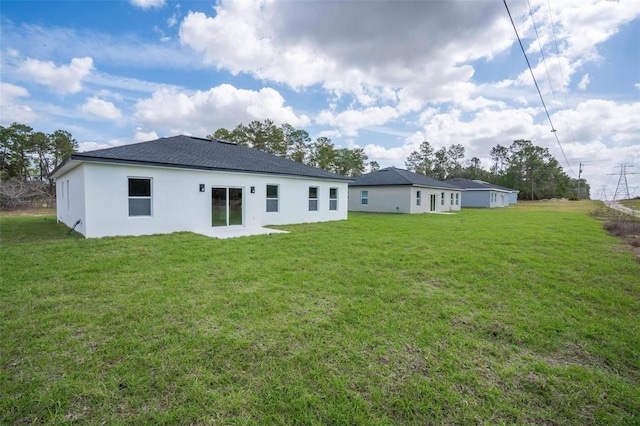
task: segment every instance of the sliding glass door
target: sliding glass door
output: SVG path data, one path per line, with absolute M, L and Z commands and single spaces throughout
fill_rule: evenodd
M 212 227 L 220 226 L 243 225 L 242 195 L 242 188 L 213 187 L 212 190 Z

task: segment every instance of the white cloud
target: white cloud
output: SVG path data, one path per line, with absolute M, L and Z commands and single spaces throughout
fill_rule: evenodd
M 619 27 L 637 18 L 640 13 L 640 2 L 633 0 L 622 0 L 618 2 L 614 2 L 591 0 L 573 0 L 560 2 L 555 8 L 555 19 L 557 36 L 566 44 L 565 53 L 569 58 L 587 57 L 594 59 L 598 58 L 597 45 L 608 39 L 617 32 Z M 548 10 L 543 6 L 542 8 L 548 19 Z M 550 24 L 550 20 L 546 20 L 546 25 Z M 544 5 L 544 1 L 539 2 Z
M 134 136 L 133 139 L 134 142 L 143 142 L 158 139 L 159 137 L 157 133 L 153 131 L 146 132 L 141 129 L 142 128 L 137 128 Z
M 125 145 L 127 142 L 123 140 L 119 139 L 112 139 L 103 143 L 99 143 L 91 141 L 81 142 L 78 145 L 78 152 L 84 152 L 108 148 Z
M 187 14 L 180 26 L 180 39 L 182 43 L 203 54 L 206 62 L 234 73 L 246 72 L 260 79 L 285 83 L 294 89 L 319 84 L 339 96 L 344 93 L 353 94 L 362 106 L 373 106 L 377 102 L 401 102 L 399 110 L 404 113 L 417 110 L 430 99 L 448 99 L 453 82 L 469 79 L 474 73 L 471 67 L 457 65 L 462 62 L 480 58 L 489 58 L 510 46 L 509 27 L 503 18 L 503 11 L 498 4 L 474 2 L 381 2 L 369 3 L 353 2 L 243 2 L 221 1 L 215 7 L 214 18 L 199 12 Z M 483 25 L 476 25 L 480 15 Z M 422 38 L 416 34 L 430 34 Z M 459 38 L 464 33 L 464 42 Z
M 160 8 L 164 6 L 165 4 L 165 0 L 130 0 L 131 4 L 146 10 L 146 9 L 153 8 Z
M 296 115 L 292 108 L 284 105 L 284 99 L 276 90 L 269 88 L 264 88 L 258 91 L 239 89 L 227 84 L 223 84 L 206 91 L 198 91 L 190 93 L 169 89 L 162 89 L 154 92 L 151 98 L 141 100 L 136 104 L 134 116 L 134 120 L 147 128 L 157 130 L 165 130 L 171 133 L 184 133 L 188 129 L 198 135 L 203 136 L 212 133 L 220 127 L 232 128 L 241 122 L 245 123 L 255 120 L 263 120 L 269 118 L 278 124 L 288 123 L 295 127 L 301 127 L 310 124 L 309 116 L 303 115 Z
M 572 140 L 579 144 L 586 144 L 596 140 L 614 146 L 634 146 L 638 149 L 640 130 L 640 102 L 630 103 L 617 103 L 612 101 L 597 99 L 592 99 L 579 103 L 574 110 L 557 113 L 552 116 L 554 120 L 561 115 L 564 122 L 571 126 L 571 131 L 563 132 L 565 140 Z
M 8 104 L 14 102 L 16 98 L 25 97 L 29 97 L 29 92 L 23 87 L 19 86 L 9 83 L 0 82 L 0 99 L 4 105 L 4 103 Z
M 47 86 L 54 91 L 65 93 L 78 93 L 82 88 L 82 80 L 86 78 L 93 69 L 93 60 L 89 57 L 73 58 L 69 65 L 56 66 L 52 61 L 44 61 L 28 58 L 19 66 L 18 72 L 40 84 Z
M 87 99 L 85 104 L 80 107 L 81 110 L 101 119 L 112 120 L 116 120 L 121 118 L 122 114 L 120 110 L 111 102 L 100 99 L 97 97 L 92 97 Z
M 30 123 L 36 118 L 36 115 L 32 109 L 28 106 L 19 104 L 19 98 L 26 98 L 30 96 L 29 92 L 23 87 L 8 83 L 0 82 L 0 122 L 3 125 L 8 125 L 13 122 Z
M 325 124 L 340 128 L 343 134 L 347 136 L 356 136 L 358 130 L 365 127 L 381 125 L 386 123 L 391 120 L 396 118 L 400 115 L 394 108 L 387 106 L 382 107 L 372 107 L 361 110 L 349 110 L 336 114 L 326 110 L 319 113 L 315 120 L 319 124 Z
M 469 118 L 459 109 L 451 109 L 445 112 L 429 109 L 422 114 L 424 129 L 406 138 L 403 145 L 390 148 L 375 144 L 364 146 L 365 151 L 371 160 L 379 161 L 383 165 L 404 166 L 404 161 L 411 152 L 416 149 L 422 140 L 428 140 L 436 148 L 460 142 L 466 149 L 465 158 L 479 157 L 484 168 L 491 167 L 490 149 L 498 144 L 509 146 L 515 139 L 529 139 L 536 145 L 547 148 L 571 177 L 578 178 L 569 171 L 577 172 L 579 162 L 585 163 L 584 175 L 591 187 L 591 193 L 594 198 L 603 185 L 607 185 L 607 174 L 615 172 L 615 166 L 622 162 L 640 164 L 640 150 L 638 146 L 640 102 L 621 103 L 605 100 L 594 99 L 581 102 L 573 110 L 557 112 L 551 115 L 554 123 L 564 122 L 565 127 L 558 127 L 558 136 L 571 167 L 567 165 L 553 133 L 549 129 L 546 119 L 536 123 L 535 117 L 542 120 L 541 108 L 530 108 L 499 110 L 484 109 Z M 615 188 L 609 188 L 610 196 Z
M 580 90 L 586 90 L 587 87 L 590 82 L 590 78 L 589 73 L 585 73 L 582 78 L 576 87 Z

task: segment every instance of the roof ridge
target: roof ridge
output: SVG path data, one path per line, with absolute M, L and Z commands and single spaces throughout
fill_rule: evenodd
M 407 178 L 408 177 L 403 176 L 403 174 L 399 172 L 401 170 L 392 166 L 391 169 L 406 182 L 413 185 L 413 182 Z

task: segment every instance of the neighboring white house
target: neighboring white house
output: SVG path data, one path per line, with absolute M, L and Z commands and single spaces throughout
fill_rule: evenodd
M 255 149 L 226 142 L 185 136 L 175 136 L 146 142 L 75 154 L 61 164 L 50 176 L 56 180 L 57 216 L 59 221 L 88 237 L 143 235 L 190 231 L 212 236 L 247 235 L 259 233 L 263 226 L 326 221 L 347 219 L 348 178 L 331 173 Z
M 508 188 L 496 185 L 480 180 L 470 180 L 462 178 L 455 178 L 444 181 L 464 190 L 462 197 L 462 207 L 482 207 L 486 208 L 507 207 L 511 204 L 516 204 L 517 200 L 518 190 Z
M 349 211 L 414 213 L 443 212 L 460 210 L 461 206 L 462 190 L 454 186 L 429 177 L 394 167 L 390 167 L 356 177 L 349 185 Z

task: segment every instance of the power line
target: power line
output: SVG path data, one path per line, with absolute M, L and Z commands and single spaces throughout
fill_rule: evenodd
M 506 1 L 507 0 L 503 0 L 503 2 L 507 11 L 515 33 L 529 69 L 537 91 L 541 100 L 542 104 L 551 127 L 551 131 L 554 135 L 562 154 L 569 169 L 575 177 L 575 173 L 571 167 L 561 144 L 557 135 L 557 132 L 553 125 L 551 118 L 541 92 L 530 63 L 514 22 Z
M 570 110 L 569 102 L 568 101 L 567 92 L 565 87 L 564 82 L 565 81 L 562 69 L 562 64 L 560 60 L 560 54 L 556 34 L 555 29 L 555 25 L 553 20 L 553 16 L 550 3 L 550 0 L 547 0 L 547 4 L 548 8 L 550 21 L 556 52 L 556 57 L 558 64 L 559 69 L 562 82 L 562 91 L 564 95 L 566 109 Z M 575 135 L 571 121 L 570 116 L 567 117 L 569 123 L 568 127 L 571 134 L 571 138 L 574 143 L 576 140 Z
M 557 99 L 556 101 L 555 93 L 552 82 L 547 65 L 546 60 L 540 39 L 533 13 L 530 2 L 531 1 L 527 0 L 528 5 L 531 18 L 536 35 L 536 37 L 545 69 L 548 81 L 549 81 L 549 86 L 555 103 L 557 104 Z

